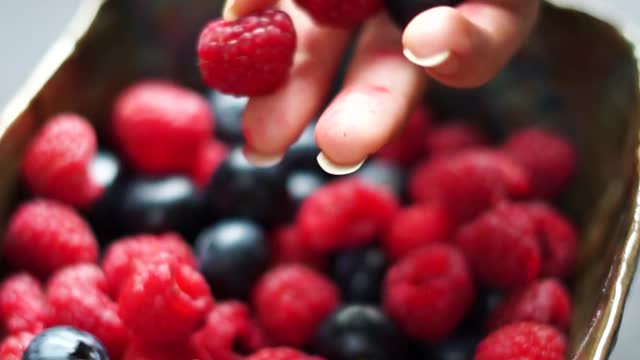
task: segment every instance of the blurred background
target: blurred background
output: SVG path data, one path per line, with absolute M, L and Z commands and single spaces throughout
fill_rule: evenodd
M 34 67 L 74 14 L 81 0 L 57 0 L 53 1 L 37 0 L 4 0 L 0 6 L 0 49 L 2 49 L 0 61 L 0 108 L 2 108 L 24 81 Z M 610 359 L 621 360 L 636 360 L 640 358 L 640 343 L 637 339 L 640 328 L 640 282 L 637 276 L 631 292 L 631 297 L 628 301 L 618 342 Z M 616 13 L 623 13 L 640 23 L 640 0 L 602 0 Z M 557 0 L 560 5 L 564 0 Z

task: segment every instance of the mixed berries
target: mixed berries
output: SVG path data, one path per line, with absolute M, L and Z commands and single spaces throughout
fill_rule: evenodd
M 318 151 L 309 126 L 280 164 L 267 168 L 253 166 L 242 156 L 242 134 L 239 121 L 249 96 L 268 94 L 283 83 L 293 60 L 296 34 L 287 13 L 267 9 L 233 22 L 215 21 L 204 30 L 198 51 L 205 83 L 216 89 L 203 94 L 165 80 L 142 80 L 123 89 L 112 105 L 107 142 L 99 144 L 91 120 L 68 112 L 48 118 L 24 151 L 21 174 L 29 194 L 15 206 L 7 224 L 0 253 L 11 271 L 0 280 L 0 358 L 10 360 L 78 359 L 107 360 L 333 360 L 503 359 L 562 360 L 566 355 L 572 307 L 567 281 L 574 275 L 581 234 L 556 204 L 575 176 L 577 155 L 568 139 L 545 127 L 527 127 L 499 139 L 467 121 L 439 119 L 424 105 L 419 106 L 396 137 L 352 176 L 332 177 L 320 171 L 313 159 Z M 296 1 L 318 24 L 353 28 L 383 8 L 383 1 Z

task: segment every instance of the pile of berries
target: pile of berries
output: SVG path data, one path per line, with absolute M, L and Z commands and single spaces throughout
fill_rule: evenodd
M 143 80 L 123 90 L 113 103 L 110 127 L 111 149 L 99 144 L 92 124 L 79 114 L 62 113 L 47 120 L 23 152 L 22 175 L 31 197 L 22 199 L 11 215 L 2 244 L 3 261 L 13 270 L 0 282 L 0 328 L 5 336 L 0 348 L 0 358 L 34 360 L 57 356 L 62 359 L 160 360 L 449 359 L 458 358 L 491 359 L 564 359 L 571 312 L 570 296 L 563 282 L 573 275 L 579 235 L 569 219 L 553 205 L 570 183 L 575 171 L 575 153 L 568 141 L 544 128 L 522 128 L 496 144 L 488 134 L 466 122 L 437 121 L 425 106 L 417 109 L 408 127 L 352 176 L 331 178 L 315 165 L 317 150 L 309 127 L 280 164 L 269 168 L 253 167 L 240 153 L 242 135 L 236 125 L 246 101 L 213 90 L 208 97 L 167 81 Z

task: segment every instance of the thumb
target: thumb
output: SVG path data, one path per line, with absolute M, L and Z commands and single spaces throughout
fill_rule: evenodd
M 267 8 L 273 7 L 277 2 L 277 0 L 226 0 L 223 10 L 223 18 L 226 20 L 234 20 L 238 18 L 249 14 L 255 11 L 260 10 Z

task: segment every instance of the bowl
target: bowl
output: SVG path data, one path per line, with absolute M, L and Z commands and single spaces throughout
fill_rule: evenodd
M 526 45 L 494 80 L 480 89 L 458 90 L 434 85 L 425 99 L 440 116 L 462 116 L 476 119 L 498 136 L 527 124 L 542 123 L 569 137 L 577 147 L 579 162 L 575 183 L 559 204 L 579 226 L 582 240 L 577 274 L 571 283 L 575 310 L 571 330 L 569 359 L 606 359 L 614 344 L 638 258 L 640 209 L 638 162 L 639 151 L 640 103 L 638 68 L 634 45 L 640 45 L 640 34 L 622 13 L 616 14 L 597 1 L 562 0 L 543 4 L 540 19 Z M 117 92 L 134 80 L 149 77 L 165 77 L 202 90 L 195 57 L 195 43 L 201 27 L 220 12 L 221 1 L 205 0 L 85 0 L 72 22 L 0 115 L 0 231 L 4 231 L 10 212 L 20 197 L 19 162 L 25 146 L 46 118 L 61 111 L 75 111 L 86 116 L 102 131 L 109 117 L 108 108 Z

